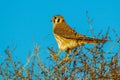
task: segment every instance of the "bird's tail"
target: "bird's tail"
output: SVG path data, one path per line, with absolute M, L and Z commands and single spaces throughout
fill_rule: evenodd
M 104 43 L 108 40 L 103 39 L 91 38 L 80 38 L 82 39 L 78 39 L 78 43 L 79 45 L 84 44 L 97 44 Z

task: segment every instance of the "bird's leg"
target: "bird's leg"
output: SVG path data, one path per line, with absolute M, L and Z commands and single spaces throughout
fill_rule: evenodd
M 69 48 L 66 52 L 66 56 L 65 57 L 62 61 L 62 63 L 68 62 L 70 59 L 69 58 L 69 54 L 71 51 Z
M 58 60 L 58 56 L 60 55 L 61 51 L 57 52 L 59 53 L 53 54 L 53 58 L 56 60 Z
M 65 57 L 65 61 L 68 61 L 69 59 L 68 55 L 69 57 L 69 53 L 67 53 Z
M 57 54 L 57 56 L 59 56 L 61 52 L 61 49 Z

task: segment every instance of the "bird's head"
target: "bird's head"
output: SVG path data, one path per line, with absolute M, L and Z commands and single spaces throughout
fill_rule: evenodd
M 56 16 L 53 16 L 51 20 L 53 24 L 57 24 L 65 22 L 65 21 L 63 17 L 59 15 L 54 15 Z

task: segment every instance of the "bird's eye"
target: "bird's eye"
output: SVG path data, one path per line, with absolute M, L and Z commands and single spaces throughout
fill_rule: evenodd
M 57 17 L 54 17 L 55 20 Z
M 55 15 L 52 20 L 55 24 L 55 21 L 57 17 Z

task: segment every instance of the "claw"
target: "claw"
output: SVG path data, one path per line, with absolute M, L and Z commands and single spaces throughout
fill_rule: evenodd
M 51 54 L 51 56 L 52 56 L 54 60 L 58 60 L 58 56 L 60 55 L 60 51 L 57 53 Z
M 58 60 L 58 56 L 55 54 L 53 54 L 53 58 L 56 60 Z
M 58 55 L 57 57 L 56 53 L 52 54 L 49 55 L 55 60 L 58 60 Z
M 67 53 L 66 56 L 62 61 L 62 64 L 65 64 L 67 62 L 71 62 L 71 58 L 70 60 Z

